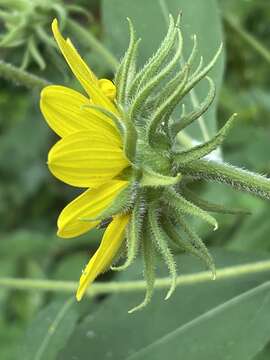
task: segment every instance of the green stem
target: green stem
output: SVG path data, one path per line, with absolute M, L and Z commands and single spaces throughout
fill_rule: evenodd
M 49 291 L 53 292 L 72 293 L 76 291 L 78 285 L 77 282 L 66 281 L 43 280 L 12 278 L 0 278 L 0 287 L 9 289 L 24 290 Z M 99 294 L 122 293 L 142 291 L 146 289 L 146 285 L 145 281 L 127 281 L 123 282 L 97 282 L 92 285 L 87 292 L 87 295 L 92 297 Z M 236 278 L 240 276 L 252 274 L 269 271 L 270 269 L 270 260 L 266 260 L 264 261 L 256 262 L 222 268 L 216 271 L 216 281 Z M 185 285 L 189 285 L 211 281 L 212 279 L 212 272 L 207 271 L 184 275 L 176 277 L 176 286 Z M 158 289 L 168 288 L 171 284 L 171 279 L 167 277 L 157 279 L 155 283 L 155 288 Z
M 92 33 L 84 28 L 76 22 L 70 19 L 68 19 L 68 25 L 72 32 L 77 36 L 80 41 L 81 39 L 83 43 L 88 45 L 101 56 L 103 57 L 103 58 L 107 63 L 110 67 L 112 71 L 116 70 L 119 64 L 117 60 L 114 56 L 110 51 L 106 49 L 100 41 L 94 37 Z
M 231 186 L 241 191 L 249 192 L 253 193 L 257 196 L 268 199 L 270 199 L 270 179 L 264 176 L 239 168 L 233 166 L 228 164 L 219 162 L 200 159 L 184 165 L 178 164 L 176 162 L 176 165 L 181 174 L 186 175 L 192 176 L 192 177 L 226 184 Z
M 4 78 L 7 80 L 13 81 L 14 83 L 25 86 L 26 87 L 31 89 L 35 87 L 36 88 L 42 88 L 49 85 L 50 83 L 46 80 L 30 73 L 23 70 L 12 65 L 1 60 L 0 61 L 0 77 Z
M 223 16 L 225 21 L 245 42 L 249 45 L 269 63 L 270 63 L 270 51 L 253 36 L 240 26 L 232 15 L 228 14 L 224 14 Z

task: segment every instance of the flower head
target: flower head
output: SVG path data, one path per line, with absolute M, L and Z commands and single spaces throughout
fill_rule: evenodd
M 194 216 L 208 223 L 213 229 L 217 229 L 217 222 L 210 212 L 238 213 L 236 209 L 226 209 L 219 205 L 211 204 L 197 197 L 189 188 L 189 182 L 199 178 L 227 183 L 239 189 L 256 193 L 261 196 L 270 198 L 270 187 L 268 179 L 206 157 L 221 144 L 234 123 L 234 114 L 212 139 L 195 145 L 183 130 L 205 113 L 213 101 L 215 93 L 215 85 L 207 75 L 214 65 L 221 51 L 221 46 L 211 61 L 203 68 L 202 59 L 194 70 L 197 41 L 194 35 L 194 48 L 186 62 L 182 61 L 182 48 L 183 42 L 179 26 L 179 18 L 175 23 L 171 16 L 169 30 L 160 47 L 143 68 L 137 71 L 136 60 L 139 41 L 130 20 L 130 43 L 115 76 L 114 83 L 106 79 L 98 79 L 81 58 L 70 39 L 64 39 L 59 31 L 57 20 L 52 23 L 53 33 L 58 45 L 70 68 L 84 89 L 85 95 L 63 86 L 49 86 L 43 89 L 41 96 L 41 110 L 48 124 L 61 138 L 49 152 L 48 165 L 52 173 L 59 179 L 68 184 L 87 189 L 63 209 L 58 219 L 58 235 L 65 238 L 81 235 L 109 219 L 109 222 L 100 245 L 83 272 L 77 293 L 77 300 L 81 299 L 87 288 L 97 276 L 111 266 L 112 270 L 123 270 L 131 264 L 138 252 L 142 252 L 147 289 L 144 301 L 131 311 L 144 307 L 150 300 L 154 290 L 155 274 L 155 259 L 158 252 L 168 267 L 172 281 L 166 298 L 170 297 L 176 286 L 177 273 L 171 244 L 200 258 L 212 272 L 215 278 L 215 266 L 211 256 L 203 242 L 186 220 L 186 216 Z M 190 112 L 183 111 L 180 117 L 174 117 L 174 111 L 196 84 L 204 79 L 209 83 L 209 93 L 198 107 Z M 117 267 L 111 265 L 120 252 L 126 254 L 126 261 Z M 121 245 L 126 242 L 126 249 Z

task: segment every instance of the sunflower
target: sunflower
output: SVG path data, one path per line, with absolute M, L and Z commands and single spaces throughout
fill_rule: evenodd
M 130 183 L 120 175 L 130 164 L 123 151 L 123 144 L 120 132 L 111 117 L 120 117 L 114 101 L 116 94 L 116 88 L 110 80 L 97 78 L 82 59 L 69 39 L 65 40 L 59 30 L 56 18 L 52 24 L 52 30 L 56 41 L 67 63 L 87 94 L 86 96 L 67 87 L 55 85 L 48 86 L 42 90 L 40 104 L 41 110 L 48 124 L 61 139 L 53 146 L 48 155 L 48 167 L 54 176 L 67 184 L 81 188 L 87 188 L 84 192 L 65 207 L 58 218 L 58 236 L 64 238 L 72 238 L 83 234 L 100 224 L 101 220 L 97 218 L 112 204 L 114 200 Z M 105 232 L 98 250 L 90 260 L 82 274 L 76 296 L 79 302 L 87 288 L 95 279 L 98 275 L 109 267 L 120 248 L 125 236 L 125 229 L 129 221 L 129 214 L 121 214 L 113 217 Z
M 114 270 L 124 270 L 132 264 L 139 252 L 142 256 L 146 289 L 144 300 L 129 312 L 141 309 L 150 302 L 153 294 L 156 275 L 156 263 L 161 257 L 170 271 L 171 283 L 166 299 L 174 292 L 177 282 L 177 267 L 173 254 L 174 247 L 181 251 L 186 251 L 202 260 L 215 279 L 215 265 L 212 257 L 202 240 L 189 222 L 188 216 L 195 217 L 207 223 L 216 231 L 218 224 L 210 212 L 236 214 L 244 211 L 237 209 L 227 209 L 219 204 L 213 204 L 200 198 L 189 188 L 191 183 L 199 179 L 224 183 L 244 191 L 248 191 L 265 198 L 270 198 L 270 180 L 266 178 L 213 159 L 212 154 L 223 142 L 235 122 L 235 113 L 213 137 L 198 144 L 186 133 L 186 128 L 204 115 L 215 98 L 215 84 L 208 74 L 215 64 L 222 49 L 221 45 L 210 62 L 204 66 L 202 61 L 195 67 L 197 48 L 196 36 L 193 37 L 193 48 L 187 60 L 183 62 L 182 54 L 183 40 L 179 26 L 180 18 L 175 21 L 170 15 L 168 31 L 159 48 L 141 69 L 137 65 L 137 52 L 139 43 L 132 22 L 128 19 L 130 30 L 130 42 L 115 74 L 114 83 L 106 79 L 97 79 L 81 58 L 69 39 L 65 40 L 59 32 L 56 19 L 52 25 L 54 36 L 68 64 L 86 92 L 86 96 L 63 86 L 48 86 L 41 93 L 41 110 L 49 125 L 61 138 L 50 151 L 48 157 L 48 167 L 56 177 L 66 183 L 86 190 L 63 210 L 58 219 L 58 236 L 66 238 L 78 236 L 110 219 L 99 247 L 82 273 L 76 299 L 81 299 L 87 288 L 96 277 L 110 267 Z M 201 80 L 206 80 L 209 85 L 208 94 L 195 109 L 185 106 L 186 97 Z M 116 267 L 110 266 L 124 252 L 126 261 Z M 175 117 L 177 108 L 181 103 L 184 107 L 180 117 Z

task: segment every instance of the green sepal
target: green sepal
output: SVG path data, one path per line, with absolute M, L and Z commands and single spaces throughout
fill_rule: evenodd
M 52 1 L 52 4 L 50 4 L 51 7 L 56 13 L 60 23 L 61 29 L 64 29 L 66 25 L 67 21 L 68 14 L 64 6 L 60 4 L 54 3 Z
M 179 249 L 188 253 L 192 253 L 195 249 L 196 252 L 196 250 L 193 245 L 187 241 L 186 241 L 182 235 L 182 233 L 180 236 L 180 229 L 176 229 L 176 227 L 172 222 L 170 218 L 166 214 L 162 214 L 161 226 L 166 234 L 167 234 L 169 240 Z
M 21 70 L 25 70 L 27 68 L 30 61 L 30 55 L 29 50 L 27 47 L 22 57 L 22 59 L 20 67 Z
M 191 148 L 185 151 L 181 151 L 180 153 L 175 153 L 174 160 L 176 164 L 186 164 L 193 161 L 197 160 L 207 155 L 217 148 L 217 147 L 221 145 L 223 141 L 232 127 L 234 123 L 237 114 L 233 114 L 229 120 L 226 123 L 213 138 L 208 141 L 204 143 Z
M 250 215 L 251 211 L 245 209 L 226 207 L 222 205 L 209 202 L 206 200 L 201 198 L 196 194 L 185 187 L 183 190 L 183 193 L 185 197 L 186 198 L 193 203 L 202 209 L 206 211 L 214 212 L 218 213 L 227 214 L 237 215 L 238 214 L 246 215 Z
M 157 74 L 150 79 L 138 92 L 132 103 L 130 111 L 130 117 L 135 119 L 137 113 L 141 111 L 142 107 L 144 106 L 153 90 L 160 85 L 160 82 L 168 76 L 179 63 L 182 50 L 183 41 L 180 30 L 177 30 L 176 35 L 177 33 L 177 48 L 173 57 L 163 69 Z
M 197 37 L 195 33 L 192 37 L 193 45 L 189 58 L 187 59 L 187 63 L 190 67 L 191 66 L 196 57 L 198 49 L 198 46 Z
M 198 235 L 193 230 L 183 218 L 184 217 L 178 217 L 177 220 L 181 228 L 187 235 L 188 236 L 191 243 L 194 247 L 194 248 L 198 250 L 198 255 L 205 263 L 209 269 L 212 273 L 214 281 L 216 277 L 216 272 L 215 265 L 214 261 L 212 257 L 204 243 Z
M 28 42 L 28 46 L 29 52 L 32 56 L 32 57 L 38 65 L 42 71 L 43 70 L 44 70 L 46 66 L 46 63 L 37 47 L 36 42 L 33 37 L 30 37 L 29 41 Z
M 127 20 L 129 25 L 130 39 L 128 48 L 124 57 L 119 67 L 115 77 L 115 83 L 117 88 L 117 92 L 116 96 L 117 98 L 117 102 L 120 104 L 125 104 L 126 94 L 127 96 L 126 91 L 128 84 L 127 85 L 130 72 L 130 67 L 133 61 L 134 56 L 134 52 L 136 41 L 136 37 L 134 28 L 132 23 L 130 19 L 128 17 Z
M 144 204 L 141 196 L 138 196 L 137 200 L 132 211 L 132 214 L 128 225 L 126 234 L 127 238 L 126 242 L 127 244 L 127 254 L 126 261 L 122 265 L 111 267 L 112 270 L 117 271 L 121 271 L 127 268 L 132 264 L 136 257 L 139 249 L 142 234 L 142 230 L 144 211 Z
M 137 130 L 134 124 L 128 114 L 125 113 L 124 109 L 120 108 L 122 115 L 123 121 L 125 125 L 125 129 L 126 129 L 123 141 L 124 145 L 124 152 L 129 161 L 134 164 L 135 156 L 136 156 L 137 140 L 138 137 Z
M 185 94 L 189 92 L 194 86 L 208 74 L 215 64 L 218 59 L 220 54 L 221 54 L 223 48 L 223 44 L 221 44 L 216 53 L 210 62 L 195 76 L 191 76 L 190 79 L 185 88 L 184 91 Z
M 189 67 L 185 66 L 182 72 L 177 77 L 177 82 L 178 84 L 174 90 L 169 96 L 164 98 L 162 103 L 158 107 L 147 125 L 146 134 L 148 140 L 151 145 L 154 145 L 154 140 L 153 142 L 154 137 L 158 130 L 158 129 L 163 121 L 168 121 L 175 107 L 183 97 L 183 91 L 186 85 L 188 78 L 189 71 Z
M 14 47 L 19 46 L 24 43 L 23 32 L 23 26 L 19 25 L 18 26 L 8 32 L 2 37 L 0 43 L 0 47 L 4 47 L 2 48 L 9 47 Z
M 182 228 L 188 237 L 189 240 L 185 239 L 182 235 L 180 237 L 179 232 L 181 228 L 180 224 L 177 228 L 177 220 L 175 226 L 168 216 L 164 215 L 166 216 L 162 222 L 162 226 L 168 237 L 177 247 L 184 251 L 193 255 L 203 261 L 209 270 L 211 270 L 214 278 L 215 274 L 215 268 L 213 260 L 210 254 L 202 242 L 194 232 L 190 232 L 190 228 L 188 228 L 186 223 L 180 220 L 182 224 Z
M 194 204 L 186 199 L 171 188 L 165 188 L 164 191 L 164 195 L 162 199 L 167 205 L 174 209 L 178 213 L 180 217 L 184 214 L 194 216 L 199 218 L 202 220 L 207 222 L 214 227 L 214 231 L 218 228 L 218 224 L 215 218 L 213 217 L 205 211 L 198 207 Z
M 49 47 L 57 49 L 57 45 L 53 38 L 47 34 L 43 27 L 40 25 L 39 25 L 35 27 L 35 31 L 39 39 L 45 43 Z
M 143 231 L 142 242 L 142 253 L 144 265 L 144 276 L 146 283 L 146 291 L 144 299 L 141 303 L 132 309 L 127 312 L 131 313 L 142 309 L 149 304 L 152 298 L 154 292 L 155 276 L 155 268 L 156 258 L 155 249 L 153 245 L 154 240 L 152 235 L 147 225 Z
M 192 78 L 198 75 L 202 68 L 203 64 L 203 56 L 200 56 L 200 58 L 199 63 L 197 67 L 193 73 L 191 77 Z
M 154 55 L 149 60 L 143 68 L 139 71 L 131 85 L 129 95 L 132 98 L 136 94 L 140 86 L 157 72 L 159 66 L 163 64 L 164 60 L 170 51 L 172 46 L 174 42 L 175 31 L 175 27 L 173 18 L 170 14 L 169 21 L 169 25 L 167 34 L 164 39 L 160 47 Z
M 175 176 L 176 177 L 167 176 L 160 174 L 149 168 L 144 168 L 142 177 L 140 181 L 140 185 L 143 187 L 160 187 L 174 185 L 181 181 L 182 177 L 180 173 Z
M 171 279 L 171 284 L 169 290 L 166 295 L 165 300 L 169 299 L 173 292 L 175 291 L 177 278 L 177 270 L 173 255 L 172 255 L 171 251 L 168 246 L 166 235 L 160 226 L 157 213 L 156 206 L 157 204 L 153 203 L 150 207 L 148 213 L 148 220 L 153 238 L 158 250 L 164 259 L 169 271 Z
M 188 69 L 190 69 L 196 55 L 197 51 L 197 38 L 194 34 L 192 38 L 193 42 L 193 47 L 190 55 L 186 63 L 182 63 L 184 62 L 179 59 L 179 63 L 182 64 L 182 70 L 173 77 L 160 91 L 157 96 L 156 102 L 156 106 L 157 106 L 161 105 L 164 101 L 164 99 L 167 99 L 175 90 L 182 78 L 184 73 L 188 67 Z
M 213 102 L 216 93 L 215 89 L 215 85 L 212 79 L 208 77 L 204 78 L 209 82 L 209 90 L 208 94 L 205 99 L 197 109 L 189 113 L 184 115 L 178 120 L 173 122 L 170 127 L 170 133 L 172 138 L 176 138 L 175 137 L 180 131 L 188 126 L 205 113 Z

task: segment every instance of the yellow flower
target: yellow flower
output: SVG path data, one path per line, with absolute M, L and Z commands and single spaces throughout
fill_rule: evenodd
M 42 90 L 40 104 L 42 112 L 48 124 L 61 138 L 51 149 L 48 156 L 48 166 L 53 175 L 67 184 L 88 189 L 65 207 L 58 218 L 58 236 L 65 238 L 71 238 L 82 234 L 97 226 L 101 221 L 85 221 L 85 219 L 94 219 L 110 206 L 117 195 L 128 186 L 128 181 L 121 180 L 120 173 L 130 165 L 123 152 L 122 140 L 117 128 L 111 118 L 96 108 L 86 106 L 92 104 L 100 107 L 114 114 L 119 115 L 117 108 L 114 102 L 116 91 L 114 84 L 106 79 L 98 79 L 82 59 L 69 39 L 65 40 L 59 31 L 56 18 L 52 24 L 53 33 L 57 43 L 70 68 L 86 92 L 87 97 L 69 88 L 56 85 L 49 86 Z M 116 215 L 105 232 L 99 248 L 89 262 L 82 274 L 77 294 L 77 300 L 81 299 L 86 289 L 95 279 L 98 275 L 110 266 L 125 237 L 125 229 L 129 219 L 130 215 Z

